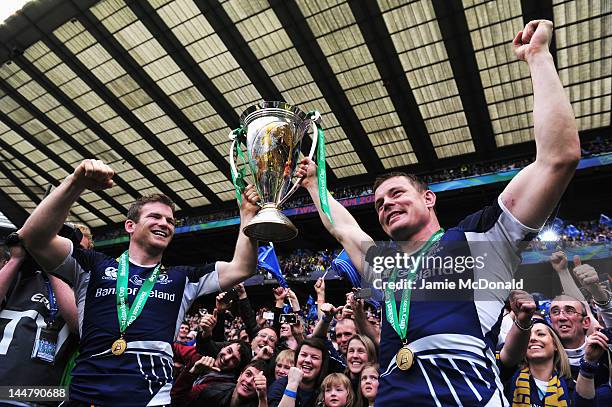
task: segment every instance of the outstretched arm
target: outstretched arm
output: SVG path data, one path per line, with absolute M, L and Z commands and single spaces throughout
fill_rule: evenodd
M 249 238 L 244 234 L 243 229 L 256 214 L 260 208 L 256 203 L 259 199 L 256 191 L 253 185 L 248 185 L 243 194 L 240 210 L 240 220 L 239 233 L 233 258 L 230 262 L 219 261 L 216 266 L 219 276 L 219 283 L 222 291 L 226 291 L 230 289 L 235 285 L 247 279 L 256 272 L 257 260 L 257 240 Z
M 338 202 L 326 190 L 333 224 L 329 220 L 321 208 L 318 190 L 318 183 L 316 173 L 316 164 L 308 158 L 304 158 L 301 162 L 296 173 L 297 177 L 304 177 L 302 185 L 309 193 L 316 207 L 322 222 L 325 227 L 344 248 L 358 271 L 363 274 L 363 261 L 367 250 L 373 243 L 372 238 L 366 233 L 361 228 L 357 222 L 347 209 Z
M 527 62 L 530 70 L 534 95 L 533 112 L 536 149 L 536 160 L 518 173 L 501 194 L 503 205 L 524 225 L 536 228 L 544 223 L 560 199 L 571 179 L 580 158 L 580 144 L 574 116 L 569 100 L 564 91 L 549 50 L 553 27 L 552 22 L 545 20 L 536 20 L 528 23 L 522 31 L 518 33 L 513 42 L 514 49 L 518 59 Z
M 61 264 L 70 251 L 70 241 L 57 235 L 68 215 L 71 207 L 86 189 L 97 190 L 109 188 L 113 186 L 114 171 L 100 160 L 87 160 L 82 161 L 71 174 L 38 205 L 19 232 L 28 251 L 43 269 L 52 270 Z

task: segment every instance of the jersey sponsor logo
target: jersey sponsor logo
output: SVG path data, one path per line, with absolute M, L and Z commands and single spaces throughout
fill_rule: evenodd
M 170 302 L 174 302 L 176 295 L 175 293 L 169 293 L 157 290 L 150 290 L 149 297 L 165 300 Z M 115 286 L 110 288 L 97 288 L 95 294 L 95 298 L 102 297 L 111 295 L 115 295 L 116 291 Z M 138 288 L 130 287 L 127 289 L 128 295 L 133 295 L 137 294 Z
M 36 293 L 31 297 L 31 301 L 40 303 L 44 304 L 47 309 L 50 309 L 50 304 L 48 299 L 41 293 Z
M 167 274 L 160 274 L 158 277 L 156 284 L 161 284 L 163 285 L 171 283 L 172 281 L 173 280 L 169 279 Z M 129 280 L 132 284 L 140 286 L 143 284 L 146 279 L 144 279 L 137 275 L 133 275 Z
M 117 278 L 117 268 L 110 266 L 111 267 L 107 267 L 104 271 L 104 275 L 102 277 L 103 280 L 116 280 Z

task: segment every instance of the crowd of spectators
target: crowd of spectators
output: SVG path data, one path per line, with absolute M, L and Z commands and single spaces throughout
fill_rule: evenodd
M 326 297 L 325 281 L 321 278 L 315 283 L 316 301 L 302 305 L 291 288 L 271 288 L 276 303 L 272 309 L 251 301 L 244 286 L 240 285 L 228 292 L 217 295 L 214 309 L 195 308 L 189 313 L 180 330 L 174 345 L 176 381 L 172 390 L 173 404 L 199 406 L 211 402 L 215 405 L 284 406 L 343 406 L 358 407 L 372 405 L 377 393 L 379 372 L 377 358 L 380 339 L 380 310 L 367 300 L 357 299 L 356 289 L 346 293 L 346 301 L 341 304 L 331 304 Z M 541 294 L 513 291 L 508 299 L 498 339 L 498 362 L 507 397 L 517 407 L 517 394 L 526 397 L 520 382 L 531 375 L 546 395 L 546 386 L 551 380 L 539 380 L 540 373 L 559 381 L 556 396 L 568 401 L 568 405 L 603 405 L 611 398 L 612 390 L 607 382 L 609 365 L 605 361 L 608 330 L 600 331 L 612 322 L 612 306 L 608 281 L 592 282 L 596 272 L 592 267 L 578 263 L 571 267 L 562 251 L 551 257 L 551 264 L 558 274 L 566 294 L 550 299 L 542 298 Z M 309 263 L 318 263 L 326 253 L 303 252 Z M 584 329 L 567 330 L 570 323 L 581 323 Z M 576 279 L 565 278 L 571 268 Z M 579 285 L 589 297 L 578 298 L 581 294 Z

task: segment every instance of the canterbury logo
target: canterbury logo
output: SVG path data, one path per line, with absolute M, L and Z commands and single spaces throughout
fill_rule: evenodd
M 111 266 L 112 267 L 107 267 L 104 272 L 104 277 L 103 275 L 102 279 L 109 280 L 116 280 L 117 278 L 117 270 L 116 268 Z
M 44 304 L 47 309 L 51 308 L 48 300 L 42 293 L 36 293 L 31 297 L 31 301 L 40 303 Z

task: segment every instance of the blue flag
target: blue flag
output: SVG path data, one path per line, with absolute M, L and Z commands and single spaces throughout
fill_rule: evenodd
M 564 223 L 565 222 L 561 219 L 557 217 L 551 222 L 551 229 L 555 231 L 557 233 L 561 233 L 563 229 Z
M 349 280 L 354 287 L 361 287 L 361 277 L 344 249 L 338 255 L 332 262 L 331 265 L 332 269 L 336 271 L 338 275 L 343 276 Z
M 574 238 L 579 236 L 583 233 L 573 225 L 571 224 L 570 224 L 566 226 L 563 232 L 568 236 Z
M 314 299 L 310 294 L 307 301 L 308 308 L 309 312 L 308 310 L 307 320 L 313 321 L 318 319 L 318 309 Z
M 607 216 L 604 214 L 600 214 L 599 223 L 601 226 L 605 226 L 612 227 L 612 219 L 611 219 Z
M 281 287 L 288 288 L 288 286 L 281 272 L 279 263 L 272 244 L 268 246 L 260 246 L 258 249 L 258 265 L 268 271 L 276 278 L 278 282 Z

